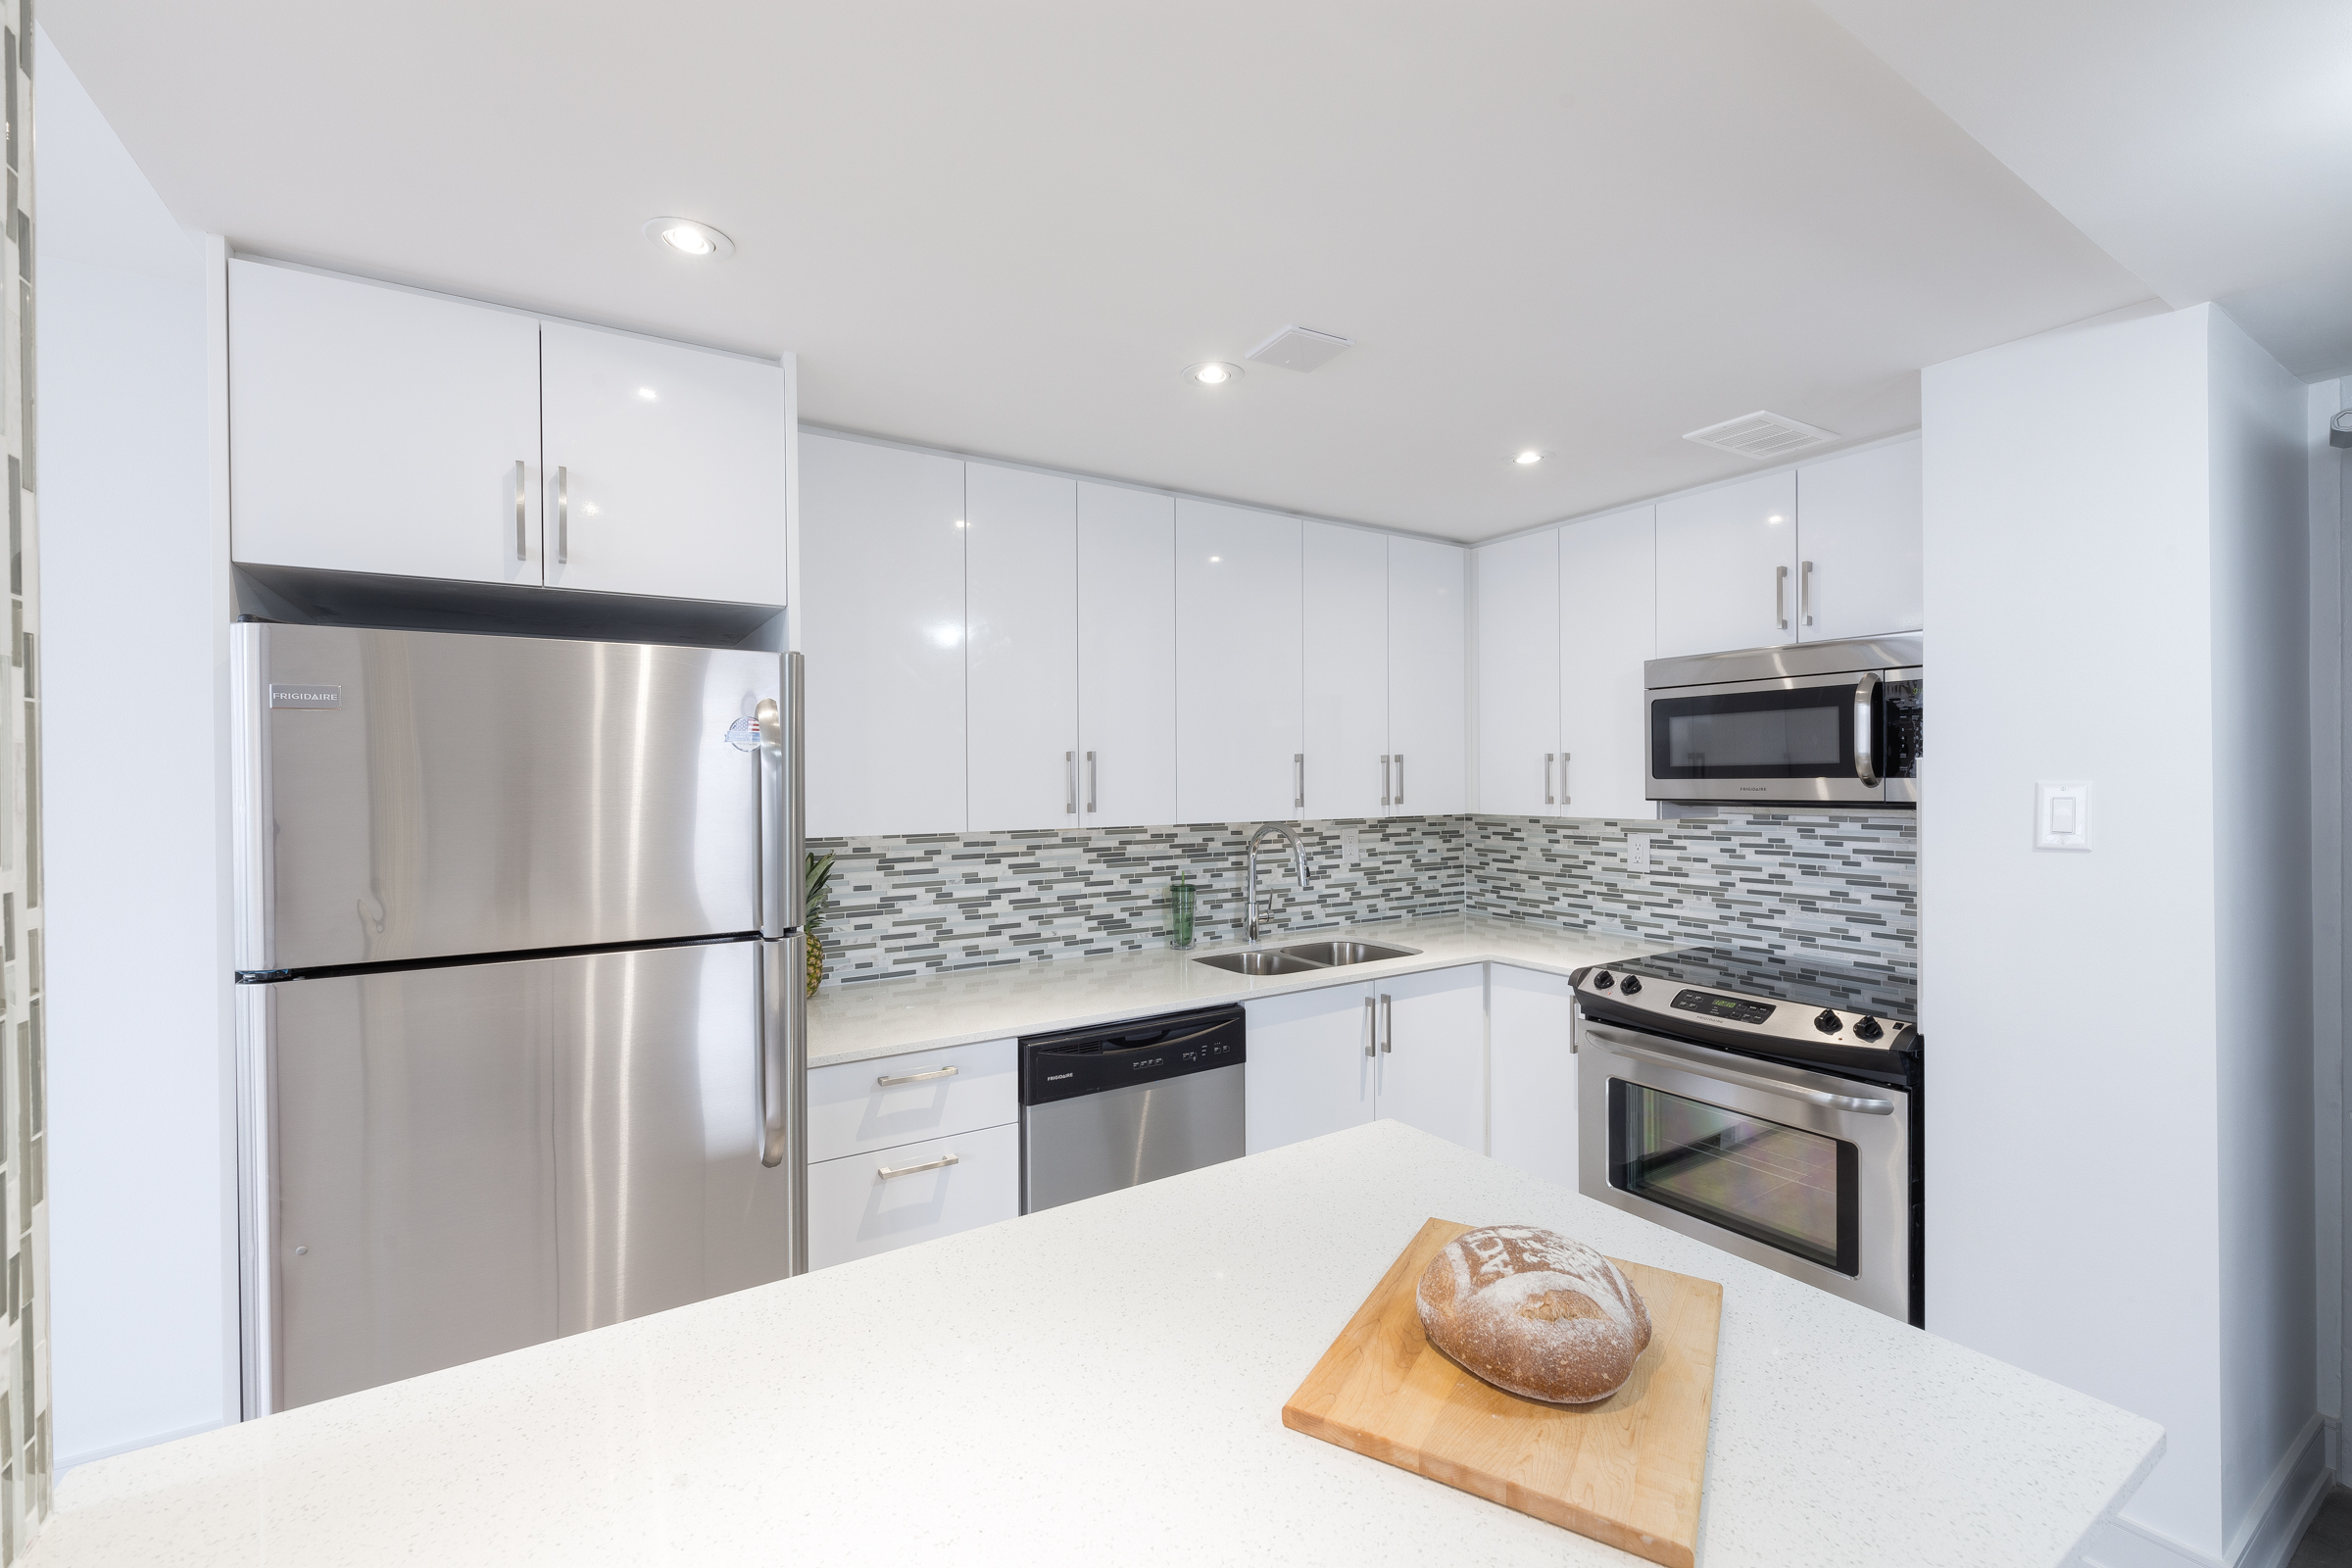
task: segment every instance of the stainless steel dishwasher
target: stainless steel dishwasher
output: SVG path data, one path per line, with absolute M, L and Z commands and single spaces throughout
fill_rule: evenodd
M 1246 1018 L 1239 1004 L 1026 1038 L 1020 1041 L 1022 1126 L 1022 1212 L 1033 1212 L 1244 1155 Z

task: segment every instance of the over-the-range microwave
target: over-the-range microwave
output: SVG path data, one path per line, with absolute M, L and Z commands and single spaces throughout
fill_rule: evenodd
M 1647 799 L 1688 804 L 1750 803 L 1916 806 L 1922 735 L 1922 648 L 1917 635 L 1807 644 L 1651 661 L 1645 664 Z

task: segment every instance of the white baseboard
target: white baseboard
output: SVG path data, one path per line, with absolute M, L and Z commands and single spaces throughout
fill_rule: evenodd
M 200 1423 L 179 1429 L 146 1436 L 59 1457 L 56 1462 L 55 1481 L 62 1482 L 65 1476 L 77 1467 L 121 1454 L 216 1430 L 230 1423 L 215 1420 Z
M 2303 1533 L 2325 1499 L 2336 1475 L 2328 1458 L 2337 1436 L 2337 1425 L 2314 1414 L 2271 1474 L 2224 1556 L 2217 1556 L 2126 1516 L 2113 1519 L 2084 1546 L 2082 1559 L 2087 1568 L 2284 1568 Z

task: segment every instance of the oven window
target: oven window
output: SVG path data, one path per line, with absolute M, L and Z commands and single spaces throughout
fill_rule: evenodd
M 1652 775 L 1658 779 L 1855 777 L 1852 751 L 1853 686 L 1838 685 L 1683 697 L 1657 697 L 1650 700 Z
M 1859 1274 L 1858 1155 L 1854 1144 L 1613 1078 L 1609 1082 L 1609 1181 L 1619 1189 L 1851 1276 Z

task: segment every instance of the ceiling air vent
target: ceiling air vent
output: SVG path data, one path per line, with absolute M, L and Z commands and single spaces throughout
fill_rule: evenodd
M 1833 432 L 1761 410 L 1749 415 L 1687 433 L 1685 439 L 1759 461 L 1775 458 L 1837 438 Z
M 1352 345 L 1351 339 L 1295 325 L 1287 325 L 1251 350 L 1247 358 L 1255 362 L 1269 364 L 1299 371 L 1310 371 L 1319 368 Z

